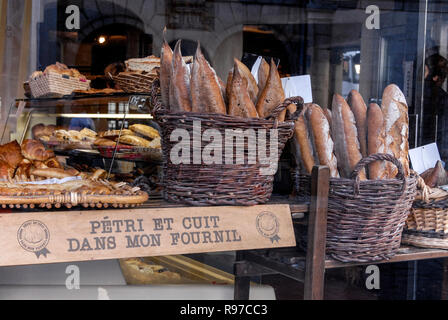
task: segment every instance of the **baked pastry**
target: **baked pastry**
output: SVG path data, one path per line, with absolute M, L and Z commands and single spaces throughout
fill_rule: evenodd
M 129 127 L 129 129 L 132 131 L 136 133 L 152 139 L 159 137 L 160 137 L 160 135 L 157 129 L 153 128 L 153 127 L 142 124 L 134 124 Z
M 265 118 L 271 114 L 272 110 L 284 101 L 285 97 L 284 91 L 282 86 L 281 79 L 276 66 L 273 59 L 271 59 L 269 76 L 267 80 L 266 85 L 261 94 L 256 105 L 256 107 L 259 117 Z
M 210 65 L 203 55 L 201 51 L 199 43 L 196 51 L 191 73 L 191 81 L 190 85 L 192 104 L 192 111 L 200 113 L 215 113 L 226 114 L 227 109 L 216 72 Z
M 81 135 L 83 136 L 92 137 L 96 137 L 97 135 L 98 134 L 94 131 L 88 128 L 83 128 L 80 132 Z
M 14 169 L 19 165 L 23 159 L 22 151 L 20 146 L 16 140 L 13 141 L 8 143 L 0 146 L 0 160 L 4 161 L 6 163 L 11 167 Z
M 168 109 L 170 104 L 169 99 L 169 91 L 171 74 L 172 66 L 173 52 L 171 48 L 168 44 L 164 38 L 164 41 L 161 49 L 160 84 L 161 99 L 163 104 Z
M 54 157 L 42 162 L 49 168 L 63 168 L 63 167 L 57 159 L 58 158 Z
M 41 142 L 35 140 L 27 139 L 25 140 L 24 140 L 21 146 L 22 155 L 26 158 L 30 160 L 33 160 L 44 161 L 55 156 L 52 150 L 46 150 L 44 146 Z
M 15 177 L 18 177 L 24 179 L 29 178 L 30 174 L 30 170 L 33 165 L 33 163 L 29 160 L 24 158 L 18 166 L 15 173 Z
M 69 137 L 69 141 L 74 142 L 78 142 L 82 141 L 83 137 L 80 133 L 79 131 L 74 130 L 70 130 L 68 131 Z
M 397 85 L 391 84 L 384 89 L 382 99 L 382 108 L 384 119 L 386 138 L 386 153 L 391 154 L 401 162 L 406 176 L 410 174 L 408 157 L 409 145 L 408 141 L 409 131 L 408 108 L 404 95 L 398 87 Z M 397 170 L 395 166 L 388 162 L 386 165 L 389 179 L 395 177 Z
M 385 153 L 385 131 L 383 115 L 381 108 L 375 103 L 371 103 L 367 111 L 367 151 L 368 155 L 379 153 Z M 386 161 L 374 161 L 368 165 L 369 175 L 369 179 L 373 180 L 380 179 L 387 179 L 386 165 Z
M 14 168 L 8 163 L 2 160 L 0 160 L 0 179 L 7 179 L 5 180 L 11 179 L 14 175 L 15 168 Z
M 31 176 L 32 175 L 47 178 L 56 178 L 60 179 L 73 176 L 70 172 L 65 171 L 64 169 L 58 168 L 31 168 L 29 172 Z
M 53 134 L 57 141 L 64 142 L 70 141 L 71 137 L 70 133 L 68 131 L 61 129 L 60 130 L 56 130 Z
M 96 146 L 100 146 L 115 147 L 117 143 L 114 141 L 109 139 L 103 138 L 98 138 L 92 143 Z
M 332 104 L 332 127 L 331 129 L 334 142 L 334 148 L 337 159 L 339 172 L 342 178 L 350 178 L 351 174 L 357 163 L 361 160 L 362 156 L 360 152 L 360 148 L 354 116 L 345 99 L 338 94 L 334 94 Z M 365 170 L 364 169 L 359 172 L 359 180 L 366 180 Z
M 120 134 L 120 130 L 118 129 L 114 130 L 108 130 L 100 133 L 99 136 L 99 137 L 103 137 L 114 138 L 119 136 Z M 122 129 L 121 131 L 121 135 L 134 135 L 134 133 L 132 130 L 128 129 Z
M 355 122 L 357 130 L 359 143 L 360 147 L 360 151 L 363 158 L 367 156 L 367 107 L 365 103 L 363 98 L 359 92 L 355 90 L 351 90 L 348 96 L 347 101 L 350 107 L 355 118 Z
M 257 118 L 258 114 L 254 104 L 251 99 L 249 93 L 247 83 L 247 79 L 243 78 L 235 62 L 234 70 L 230 92 L 229 98 L 228 110 L 228 114 L 234 116 L 246 118 Z
M 190 70 L 182 58 L 181 49 L 181 40 L 178 40 L 175 46 L 172 64 L 170 81 L 169 92 L 169 109 L 173 112 L 190 112 L 192 108 L 191 102 L 190 87 Z
M 434 188 L 439 186 L 446 185 L 448 182 L 448 176 L 441 162 L 442 161 L 437 161 L 437 162 L 434 168 L 429 169 L 422 173 L 421 176 L 428 187 Z
M 313 104 L 309 104 L 305 113 L 307 124 L 310 129 L 310 136 L 314 152 L 315 152 L 320 165 L 324 165 L 329 167 L 331 177 L 339 177 L 338 164 L 339 158 L 338 160 L 334 153 L 334 143 L 331 134 L 329 124 L 320 106 Z
M 149 147 L 151 142 L 141 137 L 133 135 L 123 135 L 122 137 L 121 135 L 118 141 L 125 144 L 141 147 Z

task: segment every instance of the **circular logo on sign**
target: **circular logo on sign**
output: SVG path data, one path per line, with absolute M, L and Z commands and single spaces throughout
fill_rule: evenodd
M 41 254 L 45 256 L 49 252 L 46 248 L 49 242 L 50 236 L 49 230 L 45 224 L 40 221 L 36 220 L 28 220 L 21 225 L 18 230 L 17 234 L 17 238 L 19 243 L 21 247 L 27 251 L 35 253 L 38 258 Z
M 281 238 L 278 237 L 279 227 L 279 222 L 277 218 L 273 213 L 265 211 L 257 215 L 256 222 L 256 226 L 259 233 L 265 237 L 271 239 L 272 242 L 277 241 Z

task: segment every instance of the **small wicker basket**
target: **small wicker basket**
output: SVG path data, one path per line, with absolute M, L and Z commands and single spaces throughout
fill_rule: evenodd
M 58 97 L 66 95 L 70 95 L 74 90 L 86 90 L 90 89 L 90 80 L 88 80 L 72 77 L 54 72 L 49 72 L 29 81 L 29 86 L 31 93 L 34 98 L 45 97 Z
M 419 178 L 419 198 L 413 203 L 410 215 L 406 221 L 406 225 L 403 232 L 402 243 L 420 247 L 431 248 L 448 249 L 448 192 L 438 188 L 427 188 L 424 183 L 423 179 Z
M 157 74 L 153 72 L 149 73 L 145 72 L 122 72 L 117 75 L 113 79 L 120 87 L 124 91 L 128 93 L 150 93 L 151 91 L 153 82 L 158 78 Z
M 357 164 L 350 179 L 344 178 L 330 178 L 330 186 L 328 204 L 327 233 L 326 242 L 327 253 L 333 258 L 342 262 L 371 262 L 392 258 L 400 246 L 403 229 L 416 194 L 417 178 L 413 172 L 410 177 L 405 178 L 401 163 L 391 155 L 385 154 L 375 154 L 364 158 Z M 399 169 L 396 179 L 380 180 L 366 180 L 360 181 L 358 174 L 369 163 L 378 160 L 391 161 Z M 296 185 L 298 196 L 309 197 L 311 188 L 311 180 L 309 176 L 299 175 Z

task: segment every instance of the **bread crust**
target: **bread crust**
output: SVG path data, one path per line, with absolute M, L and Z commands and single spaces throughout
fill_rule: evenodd
M 385 129 L 384 124 L 383 113 L 379 105 L 375 103 L 371 103 L 367 111 L 367 149 L 368 155 L 379 153 L 385 153 Z M 369 179 L 373 180 L 382 179 L 387 179 L 386 165 L 386 161 L 374 161 L 368 165 L 369 171 Z
M 258 87 L 259 91 L 258 98 L 258 100 L 260 96 L 266 85 L 267 79 L 269 75 L 270 66 L 269 65 L 263 57 L 261 60 L 260 66 L 259 66 L 257 75 L 258 81 Z
M 299 116 L 295 122 L 293 139 L 292 140 L 291 146 L 293 150 L 296 161 L 296 163 L 300 168 L 301 172 L 307 174 L 311 174 L 313 166 L 319 163 L 312 142 L 310 135 L 310 129 L 307 122 L 305 118 L 305 114 L 307 110 L 307 106 L 304 106 Z
M 173 57 L 170 80 L 169 91 L 169 97 L 170 111 L 175 112 L 190 112 L 192 108 L 191 98 L 190 93 L 190 71 L 182 57 L 181 50 L 181 40 L 178 40 L 175 46 Z
M 33 160 L 44 161 L 55 156 L 52 150 L 46 150 L 43 144 L 40 142 L 36 140 L 27 139 L 25 140 L 24 140 L 21 146 L 22 155 L 26 158 L 30 160 Z
M 171 48 L 168 44 L 164 38 L 161 50 L 160 74 L 160 83 L 161 99 L 163 104 L 165 108 L 169 108 L 170 103 L 169 98 L 169 94 L 170 82 L 172 66 L 173 52 Z
M 362 157 L 367 157 L 367 107 L 365 103 L 363 98 L 359 92 L 355 90 L 351 90 L 348 96 L 347 101 L 350 107 L 355 118 L 355 120 L 360 148 L 360 150 Z
M 229 100 L 228 114 L 234 116 L 248 118 L 257 118 L 258 116 L 255 106 L 250 97 L 247 87 L 238 67 L 235 64 L 230 93 Z
M 257 112 L 262 119 L 270 115 L 273 109 L 283 102 L 285 100 L 285 96 L 281 81 L 281 79 L 276 66 L 273 59 L 271 59 L 269 75 L 267 81 L 266 85 L 261 94 L 256 105 Z

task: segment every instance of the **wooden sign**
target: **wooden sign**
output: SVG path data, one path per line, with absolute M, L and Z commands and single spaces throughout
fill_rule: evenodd
M 160 208 L 125 210 L 109 210 L 0 214 L 0 266 L 108 259 L 132 257 L 152 256 L 253 249 L 296 246 L 290 210 L 288 205 L 260 205 L 249 207 L 237 207 L 231 206 L 207 207 Z

